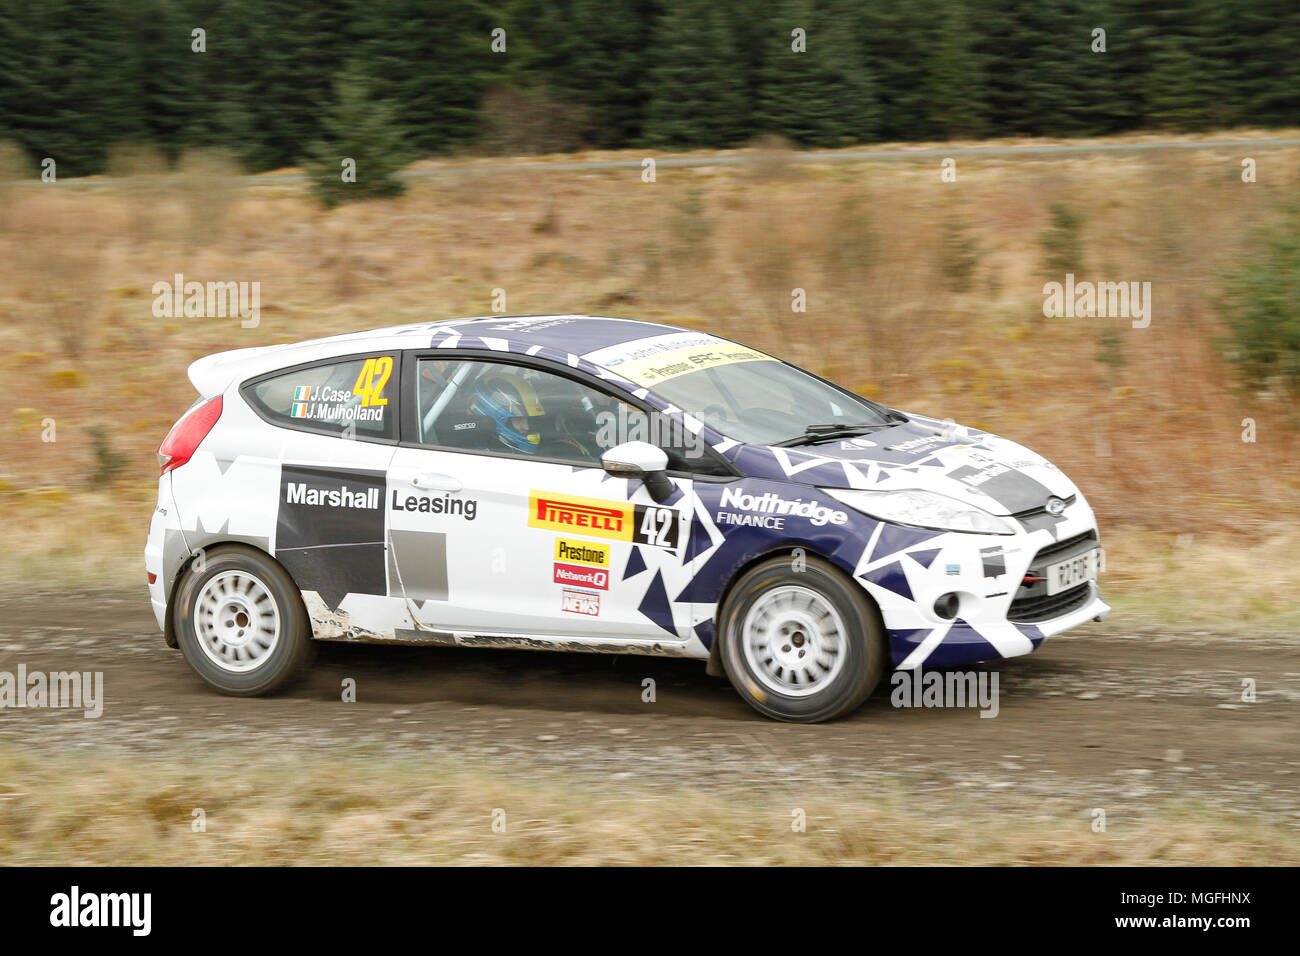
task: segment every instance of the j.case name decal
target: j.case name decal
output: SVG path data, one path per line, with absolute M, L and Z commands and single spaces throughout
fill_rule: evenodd
M 667 548 L 677 548 L 680 537 L 681 522 L 679 513 L 674 508 L 639 505 L 539 491 L 531 491 L 528 526 L 553 531 L 579 532 L 586 535 Z
M 556 538 L 555 558 L 556 562 L 567 562 L 608 568 L 610 563 L 610 550 L 609 546 L 593 542 L 579 541 L 562 538 Z

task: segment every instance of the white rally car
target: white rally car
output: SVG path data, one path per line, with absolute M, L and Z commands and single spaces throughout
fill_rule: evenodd
M 159 450 L 162 473 L 145 555 L 152 605 L 166 638 L 207 682 L 227 694 L 254 695 L 277 689 L 307 661 L 315 639 L 674 655 L 705 660 L 764 715 L 813 722 L 844 714 L 865 700 L 886 669 L 949 665 L 1027 654 L 1047 637 L 1109 612 L 1096 587 L 1100 541 L 1093 513 L 1077 487 L 1045 458 L 992 434 L 880 406 L 766 354 L 708 334 L 631 320 L 564 315 L 449 320 L 215 354 L 188 369 L 200 397 L 171 430 Z

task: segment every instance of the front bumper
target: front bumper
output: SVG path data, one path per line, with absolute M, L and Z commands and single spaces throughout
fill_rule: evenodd
M 1081 497 L 1058 521 L 1013 535 L 977 535 L 951 532 L 913 533 L 912 540 L 898 552 L 881 554 L 881 547 L 869 548 L 855 576 L 875 599 L 890 637 L 892 662 L 898 669 L 965 664 L 1032 653 L 1045 638 L 1110 613 L 1095 580 L 1053 596 L 1047 596 L 1042 571 L 1048 565 L 1100 546 L 1095 519 Z M 956 593 L 959 601 L 956 617 L 947 619 L 934 608 L 937 598 Z

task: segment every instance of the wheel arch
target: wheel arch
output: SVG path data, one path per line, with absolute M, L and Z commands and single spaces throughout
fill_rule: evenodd
M 201 557 L 218 550 L 223 551 L 230 549 L 252 551 L 270 560 L 287 575 L 297 590 L 297 584 L 291 573 L 268 549 L 265 537 L 215 537 L 192 549 L 181 563 L 174 577 L 168 599 L 164 627 L 164 639 L 167 646 L 175 649 L 179 648 L 175 627 L 176 602 L 180 597 L 184 585 Z
M 736 583 L 753 568 L 773 558 L 791 557 L 801 548 L 807 557 L 817 558 L 832 566 L 843 575 L 848 582 L 859 588 L 883 630 L 884 624 L 880 609 L 873 596 L 853 580 L 851 567 L 842 560 L 837 560 L 835 553 L 805 543 L 787 542 L 767 549 L 749 558 L 735 568 L 726 581 L 717 601 L 713 619 L 714 627 L 709 656 L 706 666 L 706 673 L 711 676 L 726 677 L 720 657 L 721 640 L 717 625 L 721 618 L 721 612 Z

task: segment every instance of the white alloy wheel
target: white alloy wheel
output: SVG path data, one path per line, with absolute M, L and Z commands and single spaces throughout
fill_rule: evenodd
M 245 673 L 260 667 L 273 652 L 281 636 L 281 619 L 275 600 L 265 584 L 251 573 L 240 570 L 228 570 L 215 575 L 204 583 L 195 600 L 193 619 L 199 646 L 207 658 L 222 670 L 233 673 Z
M 834 607 L 823 595 L 807 587 L 788 585 L 770 589 L 757 598 L 749 609 L 742 624 L 742 641 L 746 661 L 755 677 L 770 690 L 788 697 L 804 697 L 817 693 L 833 682 L 844 666 L 847 636 L 843 621 Z

